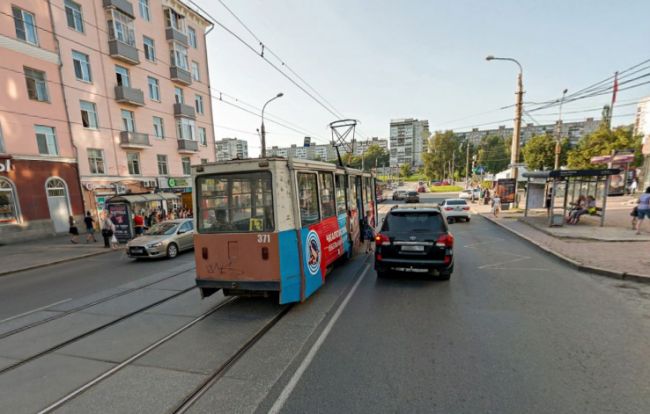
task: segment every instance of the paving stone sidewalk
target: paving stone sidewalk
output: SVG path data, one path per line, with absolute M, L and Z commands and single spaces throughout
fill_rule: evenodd
M 608 218 L 606 224 L 610 223 L 609 217 L 614 225 L 602 228 L 598 227 L 597 223 L 587 223 L 577 226 L 567 226 L 551 230 L 533 225 L 522 221 L 524 215 L 520 212 L 513 212 L 503 211 L 499 218 L 494 218 L 490 211 L 489 206 L 474 204 L 472 208 L 474 212 L 513 232 L 566 261 L 578 267 L 600 272 L 609 276 L 634 279 L 650 283 L 650 234 L 647 227 L 640 236 L 636 236 L 629 224 L 629 213 L 624 207 L 619 210 L 607 210 Z
M 68 235 L 46 238 L 38 240 L 7 245 L 0 245 L 0 276 L 6 275 L 19 271 L 32 269 L 54 264 L 110 252 L 113 250 L 104 248 L 103 241 L 100 234 L 96 234 L 97 242 L 85 243 L 85 233 L 79 236 L 79 244 L 73 244 L 71 243 Z

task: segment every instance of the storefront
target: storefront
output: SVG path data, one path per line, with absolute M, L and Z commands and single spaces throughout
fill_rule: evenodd
M 134 235 L 133 220 L 135 214 L 148 215 L 152 212 L 167 212 L 175 208 L 179 203 L 179 196 L 172 193 L 146 193 L 142 194 L 127 194 L 110 197 L 105 200 L 104 208 L 111 214 L 111 218 L 116 227 L 116 238 L 121 242 L 125 242 L 131 239 Z
M 179 195 L 180 201 L 178 205 L 174 208 L 183 208 L 187 210 L 192 210 L 192 183 L 190 177 L 158 177 L 158 185 L 160 189 L 167 192 L 171 192 Z
M 83 207 L 76 165 L 72 160 L 34 160 L 3 156 L 0 160 L 0 240 L 5 243 L 27 240 L 68 232 L 70 216 L 74 216 L 79 223 L 83 215 Z

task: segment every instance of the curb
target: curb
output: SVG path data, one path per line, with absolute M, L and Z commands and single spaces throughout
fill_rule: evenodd
M 566 256 L 540 244 L 531 238 L 492 219 L 483 214 L 477 213 L 479 215 L 484 218 L 489 222 L 506 230 L 524 240 L 535 247 L 569 265 L 577 270 L 620 280 L 630 280 L 642 283 L 650 283 L 650 276 L 636 274 L 625 272 L 619 272 L 587 265 Z
M 109 253 L 116 250 L 109 250 L 107 251 L 102 251 L 89 253 L 78 256 L 75 256 L 62 259 L 58 259 L 51 261 L 43 263 L 32 265 L 25 267 L 17 269 L 6 271 L 0 271 L 0 277 L 7 276 L 12 274 L 36 269 L 53 265 L 68 262 L 90 257 L 104 254 Z
M 629 242 L 633 243 L 638 242 L 648 242 L 649 240 L 631 239 L 633 240 L 623 239 L 612 239 L 608 240 L 592 238 L 588 237 L 584 237 L 564 236 L 556 235 L 549 231 L 538 227 L 520 217 L 515 219 L 519 222 L 527 225 L 534 229 L 547 235 L 558 239 L 567 241 L 576 240 L 594 242 L 603 242 L 607 243 L 616 242 Z

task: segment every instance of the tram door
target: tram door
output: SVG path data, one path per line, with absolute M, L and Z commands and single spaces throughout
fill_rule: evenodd
M 363 198 L 362 177 L 360 176 L 356 176 L 355 179 L 355 184 L 357 199 L 357 209 L 359 216 L 360 220 L 361 219 L 365 216 L 365 212 L 363 202 Z

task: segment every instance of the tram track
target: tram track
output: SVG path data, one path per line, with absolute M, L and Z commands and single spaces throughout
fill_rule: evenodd
M 27 324 L 0 334 L 0 340 L 4 339 L 13 335 L 44 324 L 84 310 L 120 297 L 146 288 L 181 275 L 182 274 L 193 270 L 196 267 L 192 267 L 163 278 L 159 280 L 136 287 L 124 290 L 100 299 L 88 303 L 60 313 L 44 319 Z M 2 374 L 3 370 L 0 370 L 0 374 Z M 183 293 L 187 291 L 186 289 Z

